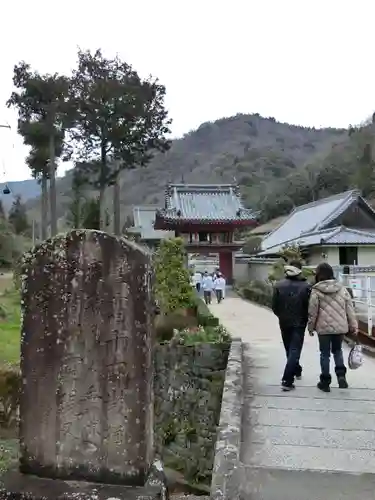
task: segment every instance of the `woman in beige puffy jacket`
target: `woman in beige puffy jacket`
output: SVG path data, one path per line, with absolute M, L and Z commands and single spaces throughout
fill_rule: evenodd
M 310 336 L 317 332 L 319 340 L 321 373 L 317 387 L 324 392 L 330 392 L 331 377 L 330 372 L 330 353 L 332 352 L 335 363 L 335 371 L 338 381 L 339 388 L 347 388 L 348 386 L 346 379 L 346 368 L 344 362 L 342 347 L 342 343 L 345 335 L 349 332 L 356 334 L 358 329 L 358 325 L 353 306 L 352 300 L 346 288 L 339 282 L 335 279 L 332 267 L 326 263 L 321 263 L 316 270 L 316 282 L 312 289 L 309 304 L 309 310 L 308 329 Z

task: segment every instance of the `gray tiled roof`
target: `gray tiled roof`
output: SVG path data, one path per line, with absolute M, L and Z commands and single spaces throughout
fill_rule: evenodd
M 360 192 L 356 190 L 352 190 L 301 206 L 294 209 L 290 215 L 282 224 L 263 239 L 262 244 L 262 249 L 267 249 L 294 239 L 298 238 L 307 233 L 316 232 L 324 228 L 348 208 L 354 200 L 360 196 Z
M 324 239 L 324 242 L 330 244 L 348 244 L 346 245 L 354 244 L 358 245 L 375 244 L 375 232 L 348 228 L 342 227 L 339 231 L 329 237 Z
M 156 213 L 159 207 L 149 205 L 151 206 L 137 206 L 133 208 L 134 227 L 130 228 L 130 232 L 136 233 L 140 234 L 141 240 L 158 240 L 167 238 L 175 236 L 173 231 L 157 230 L 154 229 L 154 225 Z
M 273 246 L 257 254 L 256 256 L 275 255 L 282 250 L 286 243 L 291 246 L 294 245 L 305 247 L 316 245 L 364 245 L 371 244 L 375 245 L 375 232 L 348 228 L 344 226 L 340 226 L 312 233 L 307 233 L 297 238 L 284 243 Z
M 231 184 L 211 185 L 198 185 L 172 184 L 167 187 L 166 203 L 166 207 L 159 211 L 161 217 L 167 220 L 174 221 L 186 221 L 195 222 L 255 221 L 256 215 L 252 210 L 244 208 L 237 187 Z

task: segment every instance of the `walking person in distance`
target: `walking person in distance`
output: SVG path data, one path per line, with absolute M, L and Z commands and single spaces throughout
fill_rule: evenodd
M 224 277 L 221 273 L 222 272 L 217 272 L 216 278 L 214 281 L 214 285 L 217 301 L 217 303 L 220 303 L 224 297 L 225 289 L 226 285 L 226 281 Z
M 277 283 L 274 287 L 272 303 L 272 309 L 274 313 L 278 318 L 283 342 L 287 359 L 282 379 L 282 390 L 289 391 L 295 388 L 294 383 L 295 378 L 300 379 L 302 375 L 302 368 L 300 364 L 300 358 L 304 341 L 304 337 L 308 319 L 308 306 L 311 287 L 302 274 L 302 264 L 298 261 L 293 261 L 288 265 L 284 266 L 285 278 Z
M 214 287 L 214 282 L 213 277 L 210 275 L 205 270 L 202 282 L 202 286 L 204 298 L 206 304 L 211 304 L 212 294 Z
M 196 271 L 193 276 L 194 281 L 197 292 L 200 293 L 202 281 L 202 274 L 198 271 Z
M 358 326 L 351 296 L 345 287 L 335 279 L 332 267 L 327 263 L 321 263 L 316 270 L 316 282 L 312 289 L 309 306 L 308 332 L 312 337 L 316 331 L 319 341 L 321 374 L 317 387 L 324 392 L 330 392 L 330 387 L 332 379 L 330 372 L 330 354 L 332 353 L 335 364 L 335 371 L 338 382 L 339 388 L 348 388 L 348 384 L 346 378 L 346 368 L 343 355 L 342 346 L 344 335 L 349 332 L 356 335 L 358 332 Z

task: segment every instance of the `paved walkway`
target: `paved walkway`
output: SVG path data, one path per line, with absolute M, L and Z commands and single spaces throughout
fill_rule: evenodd
M 280 388 L 280 381 L 285 361 L 285 356 L 276 318 L 268 309 L 257 306 L 240 298 L 228 296 L 220 305 L 212 304 L 211 310 L 234 336 L 241 336 L 246 345 L 245 358 L 247 369 L 242 448 L 243 476 L 243 499 L 264 500 L 345 500 L 353 499 L 370 500 L 375 499 L 375 455 L 375 360 L 367 357 L 363 366 L 358 371 L 348 371 L 349 390 L 340 390 L 334 377 L 330 394 L 321 393 L 316 387 L 319 375 L 319 355 L 316 338 L 307 335 L 301 361 L 304 371 L 302 380 L 296 382 L 296 391 L 284 394 Z M 349 350 L 345 345 L 345 357 Z

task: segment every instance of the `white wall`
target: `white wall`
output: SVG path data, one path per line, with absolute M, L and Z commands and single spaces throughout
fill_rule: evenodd
M 359 246 L 358 249 L 358 265 L 361 266 L 375 266 L 375 246 L 369 245 L 367 246 Z
M 307 266 L 316 266 L 323 262 L 328 262 L 331 266 L 339 265 L 339 252 L 338 247 L 327 247 L 319 246 L 311 248 L 307 262 Z
M 236 260 L 234 261 L 233 270 L 233 278 L 236 283 L 244 283 L 249 281 L 250 280 L 249 271 L 249 265 L 247 261 Z
M 340 266 L 339 253 L 339 246 L 336 247 L 318 247 L 312 248 L 309 257 L 308 261 L 308 265 L 313 266 L 325 261 L 334 266 Z M 375 266 L 375 246 L 371 245 L 366 246 L 358 246 L 358 266 Z M 323 258 L 322 253 L 326 254 L 326 258 Z
M 250 262 L 249 267 L 249 279 L 250 281 L 257 280 L 261 280 L 263 281 L 268 280 L 268 277 L 272 270 L 273 264 L 272 262 Z

